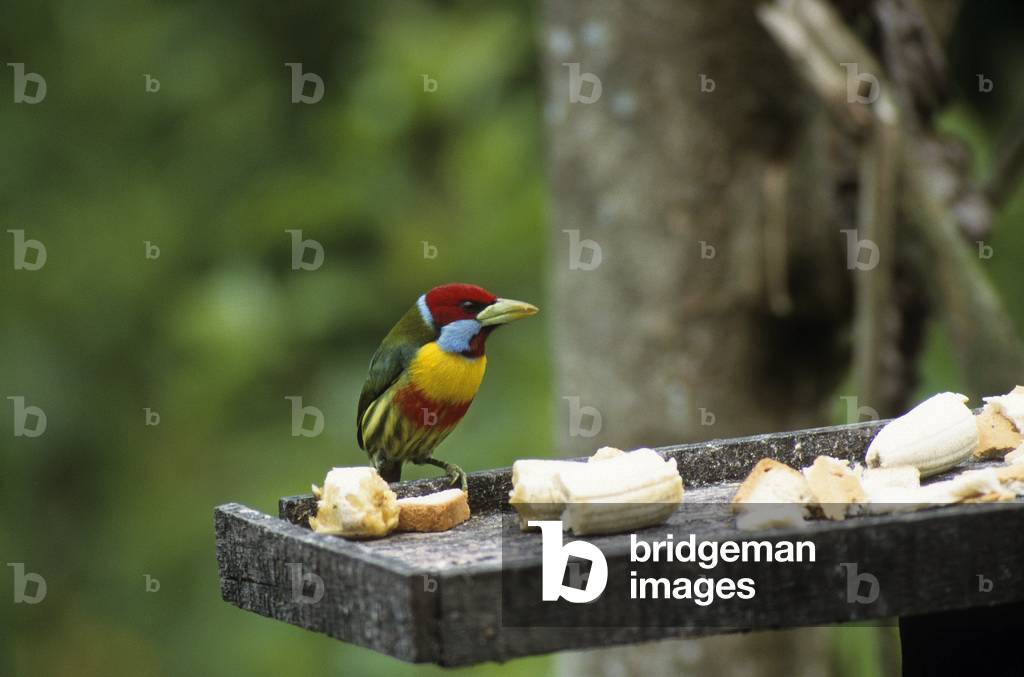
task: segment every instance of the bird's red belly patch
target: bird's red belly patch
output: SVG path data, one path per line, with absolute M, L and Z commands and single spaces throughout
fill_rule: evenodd
M 394 397 L 394 403 L 406 418 L 423 427 L 439 427 L 444 428 L 453 426 L 463 417 L 473 400 L 455 403 L 448 402 L 440 403 L 430 398 L 412 384 L 397 391 Z

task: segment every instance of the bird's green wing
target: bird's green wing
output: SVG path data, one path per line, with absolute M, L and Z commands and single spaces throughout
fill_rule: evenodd
M 361 449 L 365 449 L 363 437 L 362 420 L 367 408 L 393 384 L 399 379 L 414 357 L 420 346 L 434 340 L 434 331 L 426 325 L 419 313 L 419 309 L 414 305 L 389 332 L 371 359 L 368 374 L 360 395 L 357 413 L 357 441 Z
M 371 360 L 369 371 L 360 395 L 357 414 L 357 440 L 360 447 L 365 449 L 363 439 L 362 420 L 367 408 L 399 378 L 414 356 L 418 346 L 410 344 L 391 346 L 383 344 L 377 349 Z

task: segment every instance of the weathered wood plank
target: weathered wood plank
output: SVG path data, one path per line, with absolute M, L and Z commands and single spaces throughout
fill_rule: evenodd
M 768 457 L 798 468 L 810 465 L 817 456 L 822 455 L 862 462 L 866 448 L 876 433 L 888 420 L 819 428 L 791 432 L 764 434 L 746 437 L 670 446 L 657 449 L 667 457 L 674 457 L 687 488 L 742 480 L 760 459 Z
M 407 661 L 426 662 L 437 660 L 436 596 L 424 592 L 414 572 L 403 567 L 377 561 L 361 552 L 361 544 L 317 534 L 237 504 L 228 504 L 216 508 L 217 555 L 223 598 L 241 608 L 383 652 Z
M 647 536 L 694 533 L 701 537 L 730 540 L 795 538 L 812 540 L 822 555 L 815 565 L 721 564 L 714 576 L 755 577 L 759 595 L 743 605 L 719 602 L 705 608 L 674 601 L 664 604 L 624 604 L 610 586 L 599 600 L 587 605 L 540 603 L 539 535 L 521 533 L 509 523 L 505 501 L 510 485 L 509 468 L 469 475 L 473 517 L 468 522 L 442 534 L 398 534 L 385 539 L 358 542 L 311 533 L 304 525 L 314 502 L 308 495 L 281 499 L 279 520 L 233 503 L 216 509 L 217 537 L 223 597 L 238 606 L 411 661 L 463 665 L 553 651 L 679 636 L 864 620 L 1024 601 L 1024 550 L 1018 536 L 1024 529 L 1024 502 L 954 506 L 906 514 L 856 518 L 839 523 L 817 522 L 800 531 L 738 532 L 726 505 L 738 482 L 761 457 L 769 456 L 798 467 L 823 454 L 859 460 L 880 422 L 671 447 L 659 450 L 677 459 L 687 487 L 686 502 L 667 524 L 641 533 Z M 843 562 L 852 562 L 879 579 L 880 595 L 869 603 L 849 603 Z M 630 568 L 627 536 L 587 538 L 602 548 L 609 560 L 610 581 L 627 581 Z M 444 478 L 394 484 L 400 496 L 422 494 L 448 487 Z M 316 574 L 323 582 L 324 598 L 311 604 L 312 588 L 296 593 L 293 572 Z M 700 571 L 674 564 L 642 571 L 645 576 L 701 575 Z M 978 585 L 978 574 L 993 582 L 990 590 Z M 579 627 L 583 608 L 587 627 Z

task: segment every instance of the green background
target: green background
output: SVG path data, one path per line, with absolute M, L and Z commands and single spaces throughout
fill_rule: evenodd
M 541 305 L 542 315 L 499 332 L 489 343 L 489 374 L 469 415 L 443 445 L 441 455 L 471 470 L 508 465 L 517 457 L 551 455 L 555 405 L 544 305 L 550 256 L 538 50 L 539 8 L 520 2 L 244 3 L 2 2 L 0 56 L 46 76 L 49 91 L 42 105 L 12 104 L 10 67 L 0 79 L 0 225 L 44 242 L 49 257 L 42 271 L 13 271 L 11 234 L 0 232 L 0 396 L 23 396 L 46 411 L 49 427 L 40 438 L 13 437 L 10 400 L 0 407 L 0 562 L 21 562 L 47 579 L 48 595 L 40 605 L 11 604 L 10 568 L 0 569 L 0 675 L 247 675 L 436 673 L 235 609 L 220 600 L 213 540 L 213 506 L 234 500 L 273 513 L 278 496 L 305 492 L 331 466 L 365 462 L 354 441 L 354 409 L 369 357 L 388 328 L 423 291 L 442 282 L 465 281 Z M 954 74 L 963 89 L 943 123 L 974 146 L 983 178 L 1000 132 L 1020 109 L 1010 92 L 1021 91 L 1020 47 L 990 37 L 1005 26 L 992 12 L 959 30 Z M 1019 191 L 990 241 L 996 254 L 986 266 L 1021 326 L 1024 197 Z M 853 627 L 837 635 L 837 658 L 845 675 L 877 674 L 875 630 Z M 933 331 L 921 391 L 956 388 L 960 380 L 941 331 Z M 289 61 L 324 78 L 325 98 L 315 105 L 291 104 Z M 315 438 L 291 436 L 289 395 L 325 411 L 326 430 Z M 323 244 L 326 260 L 318 271 L 292 271 L 290 228 Z M 548 670 L 550 657 L 467 669 L 472 674 L 528 675 Z M 986 101 L 968 88 L 982 66 L 998 88 Z M 159 412 L 160 425 L 146 426 L 144 408 Z M 159 92 L 145 92 L 145 73 L 160 81 Z M 146 241 L 159 247 L 159 258 L 146 258 Z M 146 576 L 159 580 L 159 591 L 146 592 Z M 423 74 L 437 83 L 436 91 L 424 91 Z M 414 468 L 408 478 L 434 474 Z

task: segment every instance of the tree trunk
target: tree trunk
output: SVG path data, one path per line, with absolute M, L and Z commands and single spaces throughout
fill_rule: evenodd
M 749 0 L 721 0 L 717 2 L 548 0 L 543 31 L 555 241 L 553 305 L 560 443 L 571 454 L 587 454 L 604 444 L 630 448 L 827 424 L 836 387 L 849 365 L 848 335 L 852 306 L 844 239 L 836 207 L 833 137 L 817 104 L 803 93 L 784 58 L 758 24 Z M 564 674 L 628 675 L 820 675 L 829 673 L 828 632 L 821 629 L 683 641 L 565 655 Z

